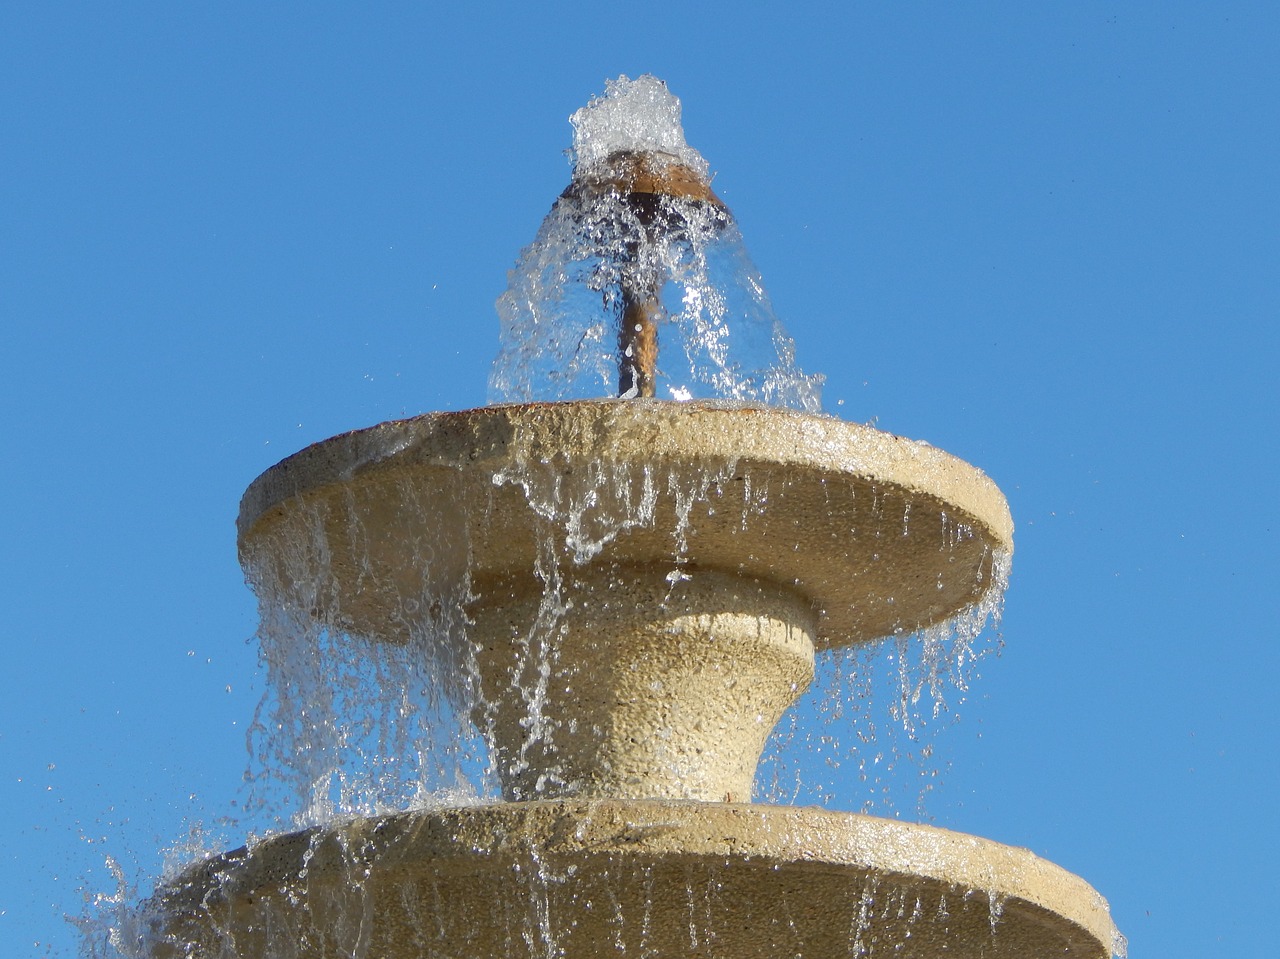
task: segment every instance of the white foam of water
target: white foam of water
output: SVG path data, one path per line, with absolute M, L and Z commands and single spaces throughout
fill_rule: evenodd
M 681 120 L 681 103 L 668 89 L 664 81 L 644 74 L 633 81 L 623 74 L 615 80 L 607 80 L 605 96 L 592 98 L 586 106 L 574 112 L 570 118 L 574 131 L 572 156 L 577 169 L 586 169 L 618 152 L 655 152 L 671 155 L 703 177 L 709 174 L 708 165 L 699 153 L 686 143 Z

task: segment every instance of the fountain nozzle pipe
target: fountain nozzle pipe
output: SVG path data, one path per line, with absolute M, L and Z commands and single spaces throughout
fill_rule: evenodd
M 666 277 L 651 265 L 650 249 L 675 237 L 686 225 L 681 206 L 709 205 L 715 209 L 717 223 L 728 223 L 729 211 L 712 190 L 707 179 L 673 155 L 654 151 L 618 151 L 580 171 L 560 198 L 586 207 L 605 197 L 620 197 L 641 225 L 640 234 L 628 237 L 623 244 L 626 252 L 620 265 L 621 281 L 618 344 L 619 396 L 626 398 L 655 396 L 658 345 L 657 324 L 662 315 L 661 292 Z
M 661 315 L 660 283 L 630 283 L 624 273 L 622 296 L 622 305 L 618 338 L 619 396 L 625 398 L 655 396 L 658 346 L 657 337 L 657 322 Z

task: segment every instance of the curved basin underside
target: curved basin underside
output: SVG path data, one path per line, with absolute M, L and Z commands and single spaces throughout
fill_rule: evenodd
M 404 813 L 278 837 L 205 862 L 159 893 L 151 903 L 150 925 L 156 956 L 254 955 L 428 957 L 594 957 L 607 954 L 674 957 L 868 957 L 1022 959 L 1110 956 L 1114 932 L 1105 901 L 1085 882 L 1025 850 L 926 826 L 818 809 L 678 802 L 597 800 L 588 802 L 546 801 Z
M 702 568 L 796 591 L 817 613 L 816 647 L 840 646 L 934 625 L 981 600 L 999 578 L 1000 565 L 1012 551 L 1012 524 L 1004 496 L 981 471 L 931 446 L 835 419 L 780 409 L 655 401 L 599 401 L 490 407 L 392 422 L 324 440 L 283 461 L 256 479 L 243 498 L 239 520 L 241 557 L 247 567 L 305 561 L 299 542 L 322 557 L 328 581 L 322 589 L 301 588 L 322 623 L 392 641 L 405 639 L 425 581 L 446 594 L 452 586 L 481 606 L 542 589 L 533 571 L 548 561 L 546 543 L 556 543 L 554 560 L 569 569 L 662 568 L 694 574 Z M 306 580 L 310 573 L 278 569 L 273 581 Z

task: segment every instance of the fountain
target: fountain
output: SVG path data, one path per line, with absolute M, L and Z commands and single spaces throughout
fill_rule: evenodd
M 1085 882 L 1024 850 L 927 826 L 850 813 L 750 803 L 756 766 L 770 730 L 813 679 L 816 654 L 927 629 L 998 602 L 1013 540 L 1006 500 L 984 473 L 930 446 L 818 414 L 815 381 L 802 375 L 750 269 L 737 295 L 711 283 L 719 243 L 738 243 L 731 215 L 711 189 L 704 162 L 682 142 L 676 101 L 657 80 L 620 81 L 579 115 L 576 171 L 500 302 L 505 332 L 489 407 L 387 423 L 319 442 L 266 471 L 245 493 L 239 519 L 240 556 L 264 609 L 264 633 L 323 661 L 337 644 L 373 659 L 390 649 L 427 668 L 441 711 L 482 736 L 499 798 L 327 819 L 197 864 L 160 888 L 147 907 L 146 951 L 153 956 L 587 957 L 607 954 L 674 957 L 857 956 L 1109 957 L 1118 941 L 1104 901 Z M 288 748 L 320 808 L 348 783 L 326 749 L 302 736 Z M 327 730 L 322 677 L 280 711 L 275 726 Z M 755 353 L 740 346 L 736 322 L 749 326 Z

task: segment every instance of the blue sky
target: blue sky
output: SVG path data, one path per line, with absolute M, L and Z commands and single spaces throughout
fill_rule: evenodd
M 7 691 L 0 704 L 0 953 L 74 955 L 82 892 L 110 891 L 106 854 L 145 877 L 195 823 L 236 816 L 246 727 L 262 689 L 252 642 L 256 610 L 236 562 L 233 523 L 240 492 L 262 470 L 310 441 L 389 418 L 483 404 L 505 274 L 568 179 L 569 114 L 618 74 L 656 73 L 683 101 L 687 139 L 709 160 L 807 370 L 825 372 L 827 411 L 931 442 L 984 468 L 1007 493 L 1018 529 L 1001 658 L 990 660 L 943 747 L 952 768 L 928 804 L 934 823 L 1030 848 L 1083 876 L 1105 895 L 1136 956 L 1270 955 L 1279 836 L 1270 805 L 1277 776 L 1277 403 L 1280 17 L 1271 3 L 599 3 L 584 4 L 8 4 L 0 15 L 0 388 L 5 427 L 0 592 Z M 859 783 L 850 781 L 838 806 L 857 809 Z

